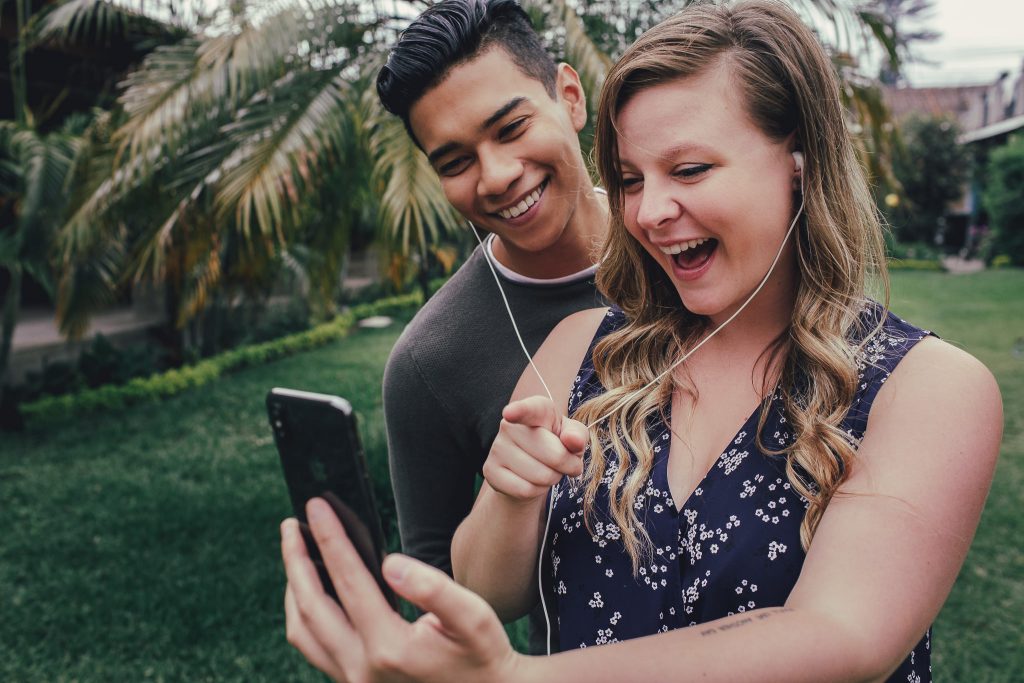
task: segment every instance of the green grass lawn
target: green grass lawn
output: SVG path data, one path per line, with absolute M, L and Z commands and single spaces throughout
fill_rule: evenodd
M 0 434 L 0 506 L 4 519 L 0 557 L 0 681 L 322 681 L 285 642 L 281 604 L 283 573 L 279 561 L 277 524 L 290 512 L 263 406 L 264 393 L 273 385 L 344 394 L 356 407 L 381 506 L 390 506 L 379 388 L 384 360 L 400 329 L 396 326 L 385 330 L 361 330 L 349 339 L 259 368 L 250 369 L 174 399 L 16 435 Z M 894 274 L 892 308 L 900 315 L 971 351 L 995 372 L 1003 393 L 1007 423 L 1001 461 L 981 527 L 956 587 L 936 624 L 934 644 L 936 680 L 949 683 L 1020 680 L 1024 665 L 1024 530 L 1019 513 L 1024 485 L 1024 305 L 1024 271 L 1008 270 L 961 276 L 916 272 Z

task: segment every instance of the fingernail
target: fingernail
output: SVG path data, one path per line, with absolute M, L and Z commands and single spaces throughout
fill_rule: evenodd
M 389 582 L 394 583 L 399 583 L 404 580 L 409 564 L 407 559 L 399 555 L 390 555 L 385 561 L 382 570 Z
M 287 539 L 294 539 L 298 533 L 299 524 L 297 519 L 293 517 L 284 520 L 281 525 L 282 538 Z
M 306 509 L 307 519 L 309 523 L 318 523 L 324 519 L 324 512 L 322 502 L 318 499 L 314 498 L 309 500 Z

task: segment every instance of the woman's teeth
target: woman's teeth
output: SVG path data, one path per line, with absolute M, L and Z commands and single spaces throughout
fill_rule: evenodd
M 682 242 L 668 246 L 664 246 L 658 247 L 665 255 L 675 255 L 697 247 L 707 242 L 711 238 L 701 238 Z
M 514 218 L 524 213 L 538 201 L 546 186 L 546 181 L 516 205 L 507 209 L 498 212 L 498 215 L 505 219 L 509 219 Z

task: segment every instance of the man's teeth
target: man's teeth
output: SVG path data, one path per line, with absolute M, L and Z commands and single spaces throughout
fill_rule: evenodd
M 701 238 L 682 242 L 668 246 L 664 246 L 658 247 L 665 255 L 674 255 L 696 247 L 708 241 L 711 238 Z
M 524 213 L 538 201 L 544 189 L 545 184 L 543 184 L 522 200 L 516 205 L 507 209 L 497 212 L 502 218 L 507 219 L 516 217 Z

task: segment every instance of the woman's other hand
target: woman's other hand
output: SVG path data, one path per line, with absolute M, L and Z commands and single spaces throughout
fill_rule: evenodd
M 288 581 L 285 602 L 288 641 L 312 664 L 336 681 L 354 683 L 373 681 L 446 681 L 499 683 L 510 680 L 521 657 L 514 652 L 496 615 L 481 597 L 455 584 L 445 573 L 402 555 L 390 555 L 383 564 L 383 575 L 396 593 L 424 610 L 424 616 L 410 624 L 391 608 L 347 537 L 341 523 L 323 500 L 313 499 L 307 506 L 309 524 L 344 610 L 325 593 L 294 518 L 286 520 L 281 524 L 282 552 Z

